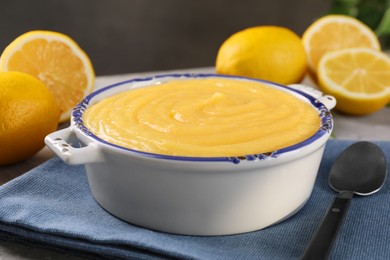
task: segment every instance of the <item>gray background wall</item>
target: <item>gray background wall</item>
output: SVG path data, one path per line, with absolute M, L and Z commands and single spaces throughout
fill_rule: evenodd
M 300 35 L 311 22 L 326 12 L 331 0 L 273 0 L 269 1 L 255 0 L 74 0 L 0 0 L 0 52 L 16 37 L 29 30 L 40 29 L 59 31 L 70 36 L 85 50 L 92 60 L 97 75 L 101 75 L 195 67 L 213 66 L 218 48 L 226 38 L 235 32 L 250 26 L 270 24 L 288 27 Z

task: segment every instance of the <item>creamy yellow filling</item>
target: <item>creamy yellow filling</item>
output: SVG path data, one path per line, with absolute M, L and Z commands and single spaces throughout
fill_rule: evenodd
M 83 118 L 84 125 L 94 134 L 104 140 L 117 145 L 146 152 L 169 155 L 207 157 L 212 156 L 236 156 L 269 152 L 295 144 L 306 139 L 314 134 L 320 128 L 320 121 L 318 113 L 310 104 L 286 92 L 258 82 L 246 81 L 222 78 L 211 78 L 207 79 L 196 79 L 176 80 L 165 83 L 134 89 L 111 96 L 89 107 L 85 112 Z

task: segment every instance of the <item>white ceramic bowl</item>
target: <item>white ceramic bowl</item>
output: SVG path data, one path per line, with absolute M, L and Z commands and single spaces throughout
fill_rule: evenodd
M 335 101 L 333 97 L 323 95 L 319 91 L 300 85 L 295 85 L 288 87 L 265 81 L 261 82 L 290 93 L 311 104 L 318 112 L 322 124 L 313 136 L 298 144 L 265 154 L 252 154 L 235 157 L 209 157 L 205 158 L 170 156 L 141 152 L 117 146 L 102 140 L 90 132 L 83 124 L 82 116 L 87 107 L 113 94 L 134 88 L 143 87 L 159 81 L 163 82 L 171 80 L 194 78 L 227 77 L 239 80 L 255 80 L 236 77 L 208 74 L 175 74 L 127 80 L 104 88 L 89 95 L 73 110 L 70 127 L 53 133 L 46 137 L 45 142 L 62 160 L 69 164 L 85 164 L 90 189 L 97 202 L 106 210 L 117 217 L 133 224 L 160 231 L 179 234 L 194 235 L 221 235 L 241 233 L 262 229 L 285 219 L 297 212 L 305 203 L 311 194 L 326 142 L 330 136 L 333 126 L 333 119 L 329 110 L 334 107 Z

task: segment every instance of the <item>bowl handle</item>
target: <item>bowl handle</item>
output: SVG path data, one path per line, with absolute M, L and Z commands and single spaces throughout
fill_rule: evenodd
M 48 147 L 58 156 L 66 163 L 71 165 L 102 162 L 105 160 L 97 144 L 95 143 L 89 143 L 87 146 L 77 147 L 80 142 L 76 136 L 74 132 L 73 127 L 69 127 L 64 129 L 54 132 L 50 134 L 45 137 L 45 142 Z
M 299 84 L 290 84 L 292 85 L 288 85 L 288 87 L 298 90 L 315 98 L 325 105 L 327 109 L 331 110 L 332 109 L 334 108 L 336 104 L 336 98 L 330 95 L 326 95 L 322 92 L 319 90 L 305 85 Z

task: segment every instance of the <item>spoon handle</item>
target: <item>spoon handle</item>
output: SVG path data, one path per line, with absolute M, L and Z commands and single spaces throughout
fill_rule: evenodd
M 339 230 L 343 221 L 346 212 L 353 196 L 353 192 L 342 192 L 337 195 L 327 213 L 321 224 L 317 230 L 314 236 L 311 240 L 303 255 L 302 260 L 321 259 L 327 259 L 331 251 L 333 244 L 336 239 Z

